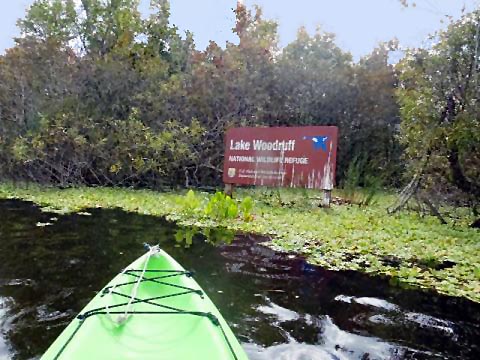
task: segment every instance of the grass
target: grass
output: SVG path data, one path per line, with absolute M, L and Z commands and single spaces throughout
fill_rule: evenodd
M 83 187 L 67 189 L 48 188 L 35 185 L 0 184 L 0 198 L 13 198 L 31 201 L 39 205 L 46 211 L 61 213 L 79 212 L 88 208 L 120 208 L 126 211 L 165 217 L 182 225 L 204 228 L 221 226 L 236 231 L 252 232 L 271 236 L 272 241 L 265 244 L 279 250 L 304 254 L 310 262 L 334 270 L 356 270 L 368 273 L 389 275 L 392 281 L 417 287 L 433 289 L 444 294 L 464 297 L 480 303 L 480 232 L 467 226 L 470 219 L 466 216 L 452 224 L 442 226 L 436 218 L 406 211 L 387 216 L 386 207 L 394 201 L 394 194 L 382 194 L 373 205 L 362 207 L 351 205 L 334 205 L 328 210 L 317 206 L 321 194 L 310 191 L 292 190 L 238 189 L 237 198 L 241 199 L 250 196 L 255 200 L 252 219 L 245 221 L 239 216 L 234 219 L 214 219 L 206 217 L 203 211 L 192 209 L 185 211 L 178 193 L 112 188 L 93 188 Z M 200 204 L 206 204 L 212 195 L 204 193 L 196 193 Z

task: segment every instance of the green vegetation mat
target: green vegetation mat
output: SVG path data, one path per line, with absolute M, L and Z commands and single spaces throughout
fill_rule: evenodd
M 274 191 L 258 189 L 252 190 L 238 190 L 237 197 L 241 199 L 250 196 L 254 199 L 254 207 L 248 221 L 240 215 L 234 218 L 210 217 L 195 207 L 186 209 L 178 193 L 112 188 L 92 188 L 84 187 L 65 189 L 50 188 L 31 185 L 0 184 L 0 198 L 13 198 L 31 201 L 41 206 L 44 210 L 63 213 L 78 212 L 90 208 L 120 208 L 126 211 L 165 217 L 182 225 L 192 225 L 202 228 L 222 226 L 232 230 L 268 235 L 273 239 L 265 244 L 275 249 L 303 254 L 312 263 L 334 270 L 356 270 L 368 273 L 389 275 L 392 282 L 410 286 L 433 289 L 444 294 L 464 297 L 480 303 L 480 231 L 467 227 L 470 220 L 467 215 L 461 215 L 462 209 L 457 209 L 455 223 L 442 225 L 436 218 L 406 211 L 387 216 L 386 207 L 394 201 L 394 195 L 382 194 L 377 202 L 366 207 L 354 205 L 334 205 L 329 209 L 319 208 L 312 199 L 321 195 L 313 192 L 283 190 L 280 196 Z M 195 195 L 196 202 L 205 204 L 213 195 L 201 193 Z

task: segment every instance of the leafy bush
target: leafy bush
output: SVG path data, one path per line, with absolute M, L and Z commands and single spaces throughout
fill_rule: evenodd
M 207 204 L 204 210 L 204 214 L 217 220 L 232 219 L 237 217 L 239 211 L 237 203 L 229 196 L 224 194 L 223 192 L 216 192 L 214 196 L 210 198 L 210 200 Z
M 36 181 L 63 185 L 82 184 L 137 185 L 161 185 L 181 182 L 185 176 L 184 169 L 197 160 L 191 148 L 200 141 L 204 129 L 194 119 L 189 126 L 184 126 L 173 120 L 165 122 L 161 131 L 153 131 L 138 117 L 138 112 L 134 109 L 127 120 L 107 119 L 103 122 L 95 122 L 88 118 L 79 117 L 72 121 L 70 114 L 62 114 L 50 117 L 42 117 L 38 129 L 14 140 L 10 147 L 14 162 L 27 176 Z

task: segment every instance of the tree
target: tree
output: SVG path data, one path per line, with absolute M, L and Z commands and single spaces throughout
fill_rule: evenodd
M 396 186 L 400 184 L 403 165 L 401 158 L 402 150 L 396 138 L 400 121 L 398 105 L 396 101 L 395 93 L 397 86 L 397 74 L 394 66 L 389 63 L 389 56 L 397 47 L 397 40 L 386 43 L 381 43 L 368 55 L 362 58 L 355 68 L 355 81 L 357 89 L 354 108 L 355 110 L 351 126 L 354 130 L 353 137 L 347 152 L 351 154 L 358 154 L 363 157 L 366 166 L 365 173 L 383 178 L 384 183 Z
M 431 38 L 437 42 L 430 49 L 411 49 L 399 65 L 401 85 L 397 93 L 401 108 L 402 123 L 401 128 L 401 140 L 406 148 L 406 153 L 415 182 L 411 184 L 411 190 L 423 186 L 431 190 L 436 188 L 452 186 L 462 191 L 474 205 L 480 202 L 480 132 L 479 116 L 480 106 L 478 99 L 480 94 L 479 72 L 480 11 L 463 16 L 460 20 L 451 23 L 447 30 L 438 33 Z M 407 191 L 406 195 L 411 195 L 412 191 Z
M 388 56 L 393 44 L 382 44 L 370 55 L 362 59 L 359 64 L 354 64 L 351 54 L 343 51 L 335 42 L 335 34 L 322 32 L 320 27 L 312 37 L 305 29 L 301 28 L 298 33 L 297 39 L 284 48 L 278 59 L 276 70 L 276 79 L 278 83 L 275 104 L 277 110 L 269 124 L 292 125 L 337 125 L 340 130 L 337 173 L 340 180 L 354 159 L 362 159 L 362 177 L 382 175 L 386 178 L 399 169 L 391 165 L 392 159 L 398 159 L 399 150 L 394 138 L 395 126 L 398 122 L 398 107 L 393 96 L 396 84 L 394 68 L 388 64 Z
M 78 18 L 74 0 L 37 0 L 30 7 L 25 18 L 18 21 L 18 25 L 25 37 L 32 37 L 42 41 L 53 40 L 57 41 L 65 46 L 76 37 L 78 36 L 78 25 L 77 27 Z
M 253 12 L 247 9 L 240 4 L 235 11 L 236 17 L 236 26 L 233 31 L 239 36 L 239 45 L 228 43 L 225 50 L 212 41 L 204 51 L 193 51 L 189 71 L 172 78 L 182 81 L 185 86 L 176 86 L 170 94 L 169 99 L 175 99 L 175 103 L 183 106 L 170 110 L 187 124 L 193 119 L 199 120 L 205 130 L 202 143 L 191 148 L 201 161 L 188 165 L 188 170 L 191 183 L 218 184 L 221 180 L 223 153 L 224 148 L 223 136 L 226 129 L 233 126 L 247 126 L 264 125 L 272 105 L 270 97 L 271 90 L 274 86 L 274 55 L 277 45 L 276 23 L 264 19 L 260 8 L 256 7 Z

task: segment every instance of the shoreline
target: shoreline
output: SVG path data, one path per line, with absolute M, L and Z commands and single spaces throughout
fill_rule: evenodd
M 353 205 L 334 205 L 328 210 L 311 204 L 311 198 L 306 191 L 284 190 L 282 206 L 276 204 L 273 195 L 259 189 L 239 189 L 237 193 L 238 199 L 249 195 L 254 199 L 253 220 L 246 222 L 239 218 L 215 220 L 207 217 L 200 211 L 184 211 L 178 201 L 181 192 L 160 192 L 144 189 L 138 190 L 122 188 L 90 187 L 79 187 L 63 189 L 28 183 L 18 184 L 0 182 L 0 199 L 15 199 L 33 202 L 44 210 L 61 214 L 80 212 L 88 208 L 119 208 L 125 211 L 166 218 L 182 226 L 211 227 L 223 227 L 230 230 L 268 236 L 272 240 L 264 244 L 276 250 L 300 255 L 313 264 L 332 270 L 352 270 L 374 275 L 388 275 L 393 282 L 426 289 L 433 289 L 444 295 L 459 296 L 480 303 L 480 231 L 469 228 L 464 224 L 454 226 L 440 224 L 436 218 L 405 211 L 394 215 L 387 215 L 385 207 L 394 195 L 382 194 L 377 204 L 364 207 Z M 211 194 L 196 192 L 201 201 L 207 201 Z

